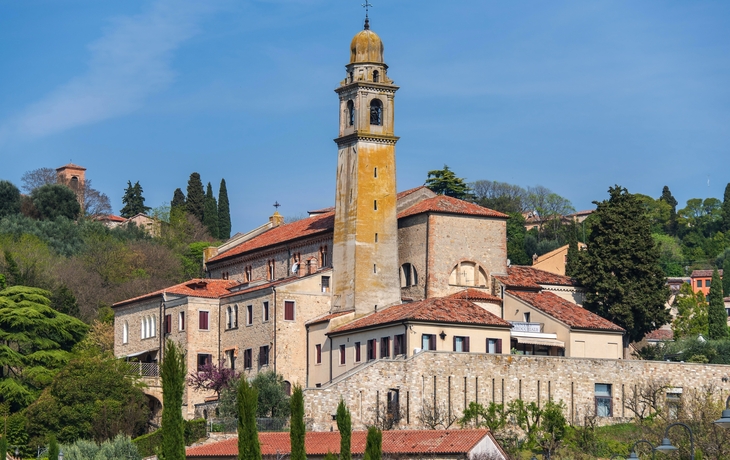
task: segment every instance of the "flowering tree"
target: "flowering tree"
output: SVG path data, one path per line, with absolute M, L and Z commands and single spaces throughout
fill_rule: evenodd
M 198 368 L 198 370 L 190 373 L 187 380 L 189 385 L 198 390 L 212 390 L 216 392 L 216 395 L 220 397 L 220 393 L 223 389 L 228 387 L 231 381 L 239 375 L 233 369 L 224 367 L 224 362 L 222 359 L 217 366 L 209 361 Z

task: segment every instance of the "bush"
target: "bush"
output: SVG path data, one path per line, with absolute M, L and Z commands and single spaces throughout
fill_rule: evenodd
M 153 456 L 158 448 L 161 444 L 162 436 L 161 430 L 159 430 L 138 437 L 132 440 L 140 454 L 144 457 Z M 190 445 L 207 436 L 206 419 L 196 419 L 189 421 L 184 421 L 184 434 L 185 446 Z
M 201 418 L 189 421 L 185 421 L 185 426 L 184 437 L 186 445 L 190 445 L 194 443 L 203 438 L 207 438 L 206 420 Z

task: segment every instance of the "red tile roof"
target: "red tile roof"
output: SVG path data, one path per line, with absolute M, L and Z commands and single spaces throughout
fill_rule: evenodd
M 210 259 L 209 262 L 213 262 L 218 261 L 254 250 L 274 245 L 304 237 L 324 233 L 331 233 L 334 229 L 334 212 L 329 212 L 324 214 L 318 215 L 303 219 L 287 224 L 275 227 L 216 256 Z
M 485 302 L 501 304 L 502 300 L 501 298 L 488 293 L 481 290 L 472 288 L 469 288 L 464 290 L 450 295 L 449 297 L 451 298 L 468 300 L 474 302 Z
M 330 320 L 353 312 L 355 310 L 348 310 L 340 312 L 333 313 L 329 313 L 319 317 L 306 322 L 306 325 L 310 325 L 315 324 L 326 322 Z
M 384 431 L 382 438 L 382 454 L 467 454 L 482 440 L 487 436 L 492 437 L 488 429 L 479 430 L 404 430 Z M 305 436 L 305 450 L 308 455 L 324 456 L 328 452 L 338 455 L 340 447 L 340 432 L 307 432 Z M 236 437 L 222 441 L 186 448 L 186 458 L 205 457 L 224 457 L 235 458 L 238 454 L 238 441 Z M 291 451 L 289 432 L 260 432 L 259 437 L 262 456 L 288 455 Z M 367 431 L 353 431 L 351 439 L 351 453 L 358 456 L 364 453 Z
M 397 199 L 401 199 L 417 191 L 427 188 L 427 187 L 423 185 L 414 188 L 402 191 L 397 194 Z
M 455 324 L 466 324 L 486 326 L 511 327 L 509 323 L 469 301 L 465 300 L 445 297 L 447 298 L 433 298 L 392 306 L 383 310 L 375 312 L 365 317 L 361 318 L 335 329 L 329 333 L 336 333 L 409 320 L 414 321 L 441 322 Z
M 673 340 L 673 332 L 671 329 L 659 328 L 645 335 L 644 340 L 660 341 L 664 341 Z
M 266 289 L 299 279 L 301 277 L 295 276 L 289 276 L 291 277 L 284 278 L 270 282 L 268 282 L 261 284 L 257 284 L 250 287 L 245 287 L 245 283 L 239 283 L 235 285 L 236 289 L 229 289 L 229 292 L 221 296 L 221 298 L 230 297 Z
M 499 218 L 508 218 L 509 216 L 500 212 L 458 199 L 442 195 L 439 195 L 434 197 L 421 201 L 401 212 L 398 216 L 398 219 L 418 214 L 430 212 L 441 213 L 469 215 Z
M 597 315 L 569 301 L 564 299 L 553 293 L 545 291 L 541 292 L 506 290 L 507 294 L 511 295 L 521 300 L 535 308 L 562 322 L 575 329 L 603 330 L 609 331 L 624 332 L 624 329 L 608 320 Z
M 553 285 L 574 286 L 576 283 L 572 278 L 565 276 L 555 274 L 542 270 L 527 266 L 513 266 L 508 267 L 508 276 L 494 275 L 498 280 L 508 287 L 517 287 L 537 289 L 544 285 Z
M 700 277 L 703 278 L 708 277 L 712 277 L 713 275 L 713 271 L 715 270 L 693 270 L 693 271 L 690 276 L 692 278 L 696 278 Z M 718 270 L 720 276 L 722 277 L 723 273 L 723 269 L 719 269 L 721 270 Z
M 228 289 L 241 283 L 233 280 L 209 279 L 193 279 L 186 282 L 136 297 L 115 303 L 113 307 L 121 306 L 133 302 L 166 294 L 204 298 L 219 298 L 230 292 Z

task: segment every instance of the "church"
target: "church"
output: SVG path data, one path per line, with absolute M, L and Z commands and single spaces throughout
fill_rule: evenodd
M 159 409 L 161 399 L 158 367 L 167 338 L 181 344 L 187 352 L 187 369 L 192 372 L 209 363 L 221 364 L 249 377 L 270 369 L 284 376 L 287 386 L 300 385 L 306 389 L 311 417 L 316 418 L 313 407 L 321 407 L 326 419 L 329 398 L 336 404 L 343 392 L 317 393 L 372 369 L 400 369 L 427 356 L 449 361 L 459 356 L 516 358 L 520 356 L 569 357 L 619 360 L 624 357 L 622 328 L 580 307 L 583 292 L 570 278 L 523 266 L 511 266 L 507 258 L 506 227 L 508 215 L 420 187 L 398 192 L 396 182 L 395 98 L 398 87 L 388 74 L 383 43 L 365 19 L 364 28 L 352 38 L 344 78 L 337 87 L 339 122 L 334 207 L 309 212 L 309 217 L 288 223 L 275 211 L 268 222 L 205 252 L 206 279 L 197 279 L 115 304 L 115 355 L 129 360 L 147 381 L 150 403 Z M 425 381 L 405 381 L 378 389 L 373 408 L 386 403 L 385 413 L 401 406 L 406 413 L 408 427 L 420 426 L 409 408 L 416 406 L 410 395 L 426 393 Z M 183 414 L 189 419 L 215 394 L 187 388 L 184 400 Z M 361 408 L 354 412 L 356 424 L 365 425 L 370 415 L 363 413 L 363 392 L 346 396 L 348 403 Z M 469 376 L 463 376 L 463 402 L 466 407 Z M 329 430 L 326 420 L 317 420 L 313 426 Z M 433 376 L 433 395 L 435 407 L 437 376 Z M 492 378 L 492 399 L 497 384 Z M 450 399 L 452 376 L 448 376 Z

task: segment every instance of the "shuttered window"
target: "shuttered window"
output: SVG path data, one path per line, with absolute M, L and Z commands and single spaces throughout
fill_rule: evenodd
M 295 302 L 293 301 L 285 301 L 285 306 L 284 319 L 288 321 L 294 321 L 295 317 Z

